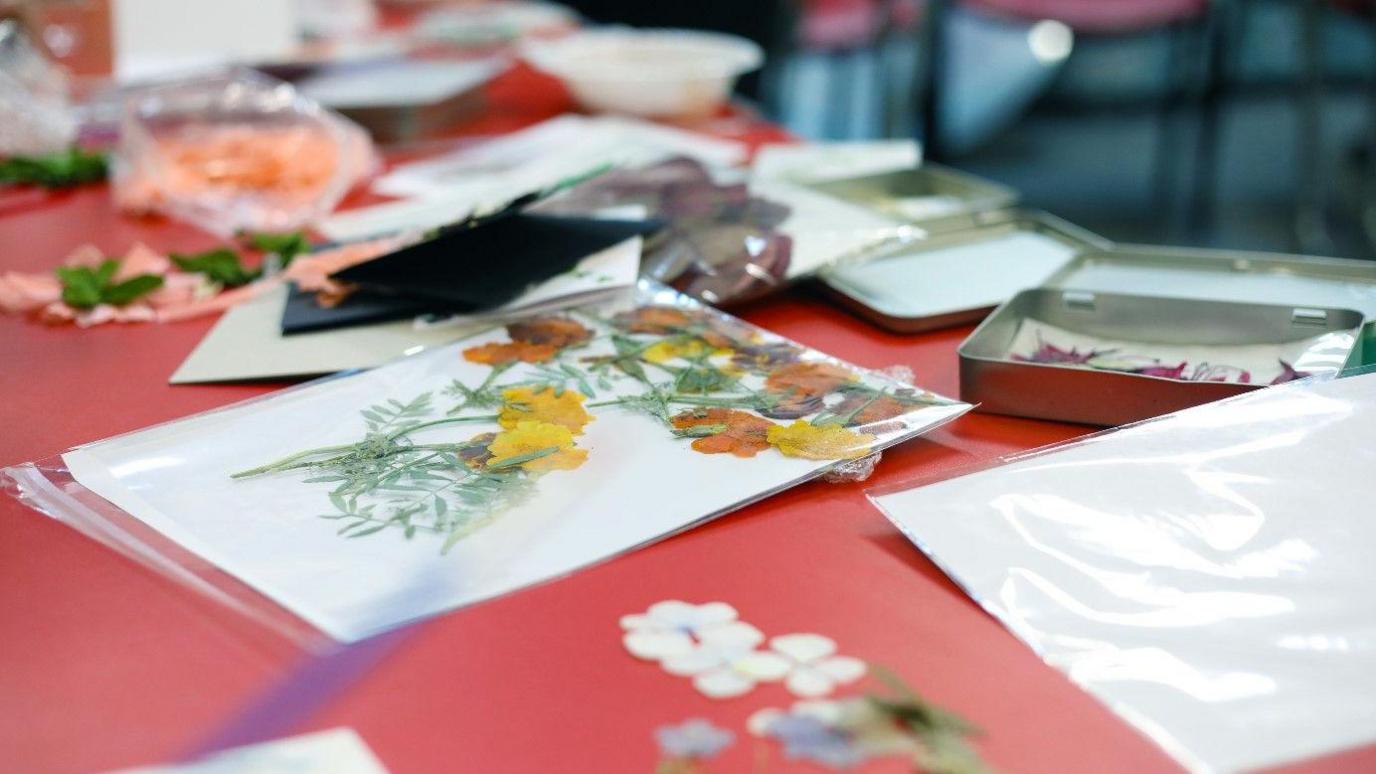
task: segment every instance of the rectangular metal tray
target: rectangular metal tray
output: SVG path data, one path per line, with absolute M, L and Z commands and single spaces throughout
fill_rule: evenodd
M 1354 309 L 1363 313 L 1368 322 L 1365 332 L 1364 364 L 1376 363 L 1376 262 L 1272 253 L 1137 245 L 1115 245 L 1110 249 L 1085 251 L 1042 283 L 1045 287 L 1115 293 L 1147 294 L 1164 297 Z
M 1195 382 L 1053 364 L 1022 362 L 1005 359 L 1007 349 L 1023 320 L 1029 318 L 1072 331 L 1105 338 L 1202 345 L 1232 345 L 1284 343 L 1331 331 L 1359 329 L 1367 319 L 1360 311 L 1334 308 L 1305 308 L 1288 305 L 1236 303 L 1052 289 L 1034 289 L 1021 292 L 991 315 L 959 346 L 960 398 L 984 412 L 1106 426 L 1125 424 L 1256 389 L 1265 385 L 1217 382 Z M 1347 361 L 1350 366 L 1361 358 L 1362 342 L 1359 336 Z
M 824 289 L 845 308 L 885 329 L 902 333 L 912 333 L 976 322 L 1017 292 L 1038 285 L 1080 250 L 1108 248 L 1108 240 L 1048 214 L 1034 211 L 1002 210 L 947 218 L 922 225 L 928 237 L 872 255 L 861 261 L 844 262 L 824 270 L 819 277 Z M 983 267 L 977 264 L 982 250 L 998 251 L 1002 244 L 1022 254 L 1009 256 L 998 252 L 988 255 Z M 1064 261 L 1054 253 L 1065 249 Z
M 918 223 L 958 214 L 1004 209 L 1015 205 L 1019 197 L 1015 189 L 937 164 L 925 163 L 915 168 L 810 184 L 810 188 L 840 199 L 872 209 L 897 220 Z

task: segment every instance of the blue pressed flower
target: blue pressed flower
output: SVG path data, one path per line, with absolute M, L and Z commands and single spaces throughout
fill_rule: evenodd
M 655 734 L 658 745 L 665 756 L 675 758 L 710 759 L 732 744 L 734 740 L 734 734 L 728 730 L 717 727 L 707 720 L 696 718 L 688 720 L 677 726 L 663 726 L 657 729 Z
M 784 714 L 772 720 L 767 727 L 767 735 L 782 743 L 786 758 L 809 760 L 834 768 L 847 768 L 863 762 L 867 756 L 855 746 L 850 736 L 815 717 L 796 714 Z

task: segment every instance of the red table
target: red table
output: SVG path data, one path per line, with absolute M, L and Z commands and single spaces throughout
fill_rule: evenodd
M 357 730 L 393 771 L 650 772 L 657 758 L 653 728 L 700 716 L 737 731 L 738 740 L 707 772 L 795 770 L 772 752 L 764 769 L 755 768 L 762 748 L 743 731 L 745 718 L 762 706 L 786 706 L 791 698 L 777 685 L 722 703 L 703 698 L 688 683 L 628 656 L 621 647 L 617 618 L 665 598 L 728 601 L 765 632 L 816 631 L 836 638 L 846 653 L 892 667 L 921 693 L 970 719 L 986 731 L 979 746 L 989 763 L 1008 772 L 1170 771 L 1176 767 L 1161 751 L 1036 657 L 968 599 L 866 502 L 865 488 L 951 473 L 994 456 L 1072 438 L 1088 428 L 971 414 L 922 439 L 888 451 L 872 480 L 863 484 L 809 483 L 700 528 L 574 575 L 325 656 L 307 655 L 269 637 L 217 605 L 9 498 L 0 498 L 0 745 L 9 771 L 80 771 L 175 759 L 212 748 L 347 724 Z M 211 326 L 210 320 L 78 330 L 0 316 L 0 465 L 44 457 L 75 445 L 262 394 L 281 385 L 169 386 L 166 378 Z M 107 191 L 99 186 L 0 211 L 0 269 L 45 271 L 84 241 L 116 254 L 138 239 L 162 249 L 203 249 L 216 240 L 177 223 L 126 220 L 112 212 Z M 883 333 L 800 289 L 742 310 L 749 321 L 864 366 L 909 365 L 923 385 L 951 396 L 958 393 L 955 349 L 968 328 L 907 337 Z M 493 86 L 491 111 L 462 130 L 474 134 L 506 131 L 561 111 L 567 97 L 527 72 L 517 71 Z M 1372 770 L 1376 749 L 1367 748 L 1294 768 L 1298 771 Z M 757 123 L 727 121 L 753 141 L 782 135 Z M 865 770 L 904 772 L 899 762 L 887 760 Z

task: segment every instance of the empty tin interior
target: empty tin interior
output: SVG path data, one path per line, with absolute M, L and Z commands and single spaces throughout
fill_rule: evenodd
M 1017 193 L 1009 187 L 937 165 L 925 164 L 920 167 L 814 184 L 810 187 L 834 197 L 862 205 L 898 219 L 916 222 L 967 212 L 995 210 L 1012 206 L 1017 200 Z

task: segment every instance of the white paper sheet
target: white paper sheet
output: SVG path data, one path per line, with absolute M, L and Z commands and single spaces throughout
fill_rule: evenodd
M 170 383 L 181 384 L 308 376 L 382 365 L 399 357 L 456 340 L 491 326 L 495 321 L 518 315 L 547 312 L 630 293 L 637 279 L 642 240 L 637 237 L 583 259 L 576 268 L 537 285 L 518 298 L 492 313 L 456 316 L 435 320 L 404 320 L 286 336 L 281 333 L 281 321 L 289 290 L 284 286 L 228 310 L 170 378 Z
M 310 448 L 339 446 L 353 449 L 367 431 L 364 409 L 429 394 L 434 402 L 422 412 L 425 418 L 455 416 L 446 411 L 500 372 L 463 356 L 466 350 L 506 342 L 508 330 L 495 330 L 370 371 L 300 387 L 269 398 L 80 447 L 62 457 L 76 481 L 256 589 L 337 639 L 351 640 L 422 617 L 551 579 L 679 530 L 821 473 L 832 462 L 785 455 L 771 446 L 751 458 L 694 450 L 695 438 L 676 438 L 662 421 L 631 407 L 598 407 L 576 444 L 587 453 L 580 467 L 540 474 L 524 502 L 471 523 L 462 510 L 461 532 L 404 534 L 400 524 L 354 539 L 337 535 L 346 504 L 331 495 L 338 481 L 307 482 L 310 471 L 289 471 L 232 479 L 230 475 Z M 588 317 L 599 337 L 546 366 L 517 365 L 493 384 L 561 380 L 560 395 L 577 388 L 593 403 L 643 395 L 644 384 L 616 368 L 602 379 L 566 380 L 567 370 L 592 372 L 594 359 L 622 352 L 630 340 Z M 936 405 L 908 404 L 901 415 L 861 429 L 873 435 L 856 439 L 855 453 L 899 441 L 963 413 L 969 406 L 952 402 Z M 506 432 L 490 419 L 428 427 L 405 436 L 408 444 L 459 444 L 487 432 Z M 677 385 L 684 360 L 643 365 L 660 385 Z M 856 386 L 893 395 L 904 386 L 877 374 L 855 373 Z M 699 310 L 678 294 L 642 285 L 645 300 Z M 396 513 L 391 490 L 359 500 L 359 507 L 377 503 L 379 515 Z M 461 506 L 432 504 L 433 493 L 416 495 L 418 505 L 452 517 Z M 761 389 L 764 377 L 740 376 L 746 397 Z M 485 403 L 456 416 L 481 416 L 497 408 Z M 821 354 L 793 349 L 794 356 L 817 363 Z M 770 334 L 755 332 L 759 344 L 784 344 Z M 689 409 L 695 397 L 675 401 L 674 412 Z M 444 471 L 451 476 L 469 476 L 460 464 Z M 631 349 L 652 343 L 637 333 Z M 604 319 L 617 309 L 601 308 L 596 319 Z M 714 400 L 731 398 L 727 391 L 710 393 Z M 457 533 L 446 555 L 440 547 Z M 829 410 L 834 402 L 807 411 Z
M 808 276 L 837 261 L 861 257 L 867 250 L 920 238 L 926 234 L 922 229 L 887 218 L 873 210 L 840 200 L 798 185 L 774 180 L 768 181 L 752 180 L 750 190 L 753 195 L 787 205 L 790 211 L 787 219 L 776 229 L 793 240 L 787 275 L 789 279 Z
M 111 774 L 386 774 L 386 769 L 359 735 L 351 728 L 336 728 L 327 730 L 220 751 L 195 762 L 132 768 Z
M 872 498 L 891 520 L 974 598 L 1045 659 L 1195 771 L 1233 771 L 1268 766 L 1376 740 L 1376 564 L 1371 561 L 1376 525 L 1370 514 L 1376 492 L 1369 472 L 1376 467 L 1376 374 L 1320 383 L 1299 382 L 1196 408 L 953 480 Z

